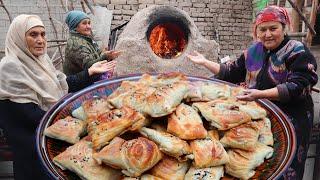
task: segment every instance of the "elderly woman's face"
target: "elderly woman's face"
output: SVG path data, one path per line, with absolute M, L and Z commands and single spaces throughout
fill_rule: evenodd
M 279 22 L 269 21 L 271 22 L 264 22 L 258 25 L 257 28 L 257 37 L 263 44 L 266 49 L 271 50 L 275 49 L 280 45 L 284 38 L 284 30 L 283 25 Z
M 90 36 L 91 34 L 91 23 L 90 19 L 83 19 L 77 26 L 76 31 L 81 34 L 83 35 Z
M 44 54 L 45 53 L 46 43 L 46 36 L 44 27 L 38 26 L 37 26 L 30 29 L 26 32 L 26 40 L 27 46 L 30 52 L 36 57 L 38 57 Z

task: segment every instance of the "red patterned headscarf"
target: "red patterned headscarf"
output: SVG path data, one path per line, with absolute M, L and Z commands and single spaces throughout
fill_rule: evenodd
M 253 30 L 254 34 L 253 34 L 256 39 L 256 29 L 258 25 L 264 22 L 274 21 L 279 22 L 286 25 L 290 26 L 290 18 L 286 9 L 281 7 L 275 6 L 269 6 L 259 12 L 256 17 L 255 23 L 254 24 L 254 28 Z

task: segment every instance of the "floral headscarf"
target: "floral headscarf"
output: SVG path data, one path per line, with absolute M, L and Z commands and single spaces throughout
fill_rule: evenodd
M 268 22 L 272 21 L 279 22 L 283 24 L 291 26 L 290 25 L 290 19 L 287 11 L 285 8 L 276 6 L 269 6 L 267 7 L 259 12 L 258 11 L 254 25 L 253 34 L 256 39 L 256 29 L 258 25 L 264 22 Z

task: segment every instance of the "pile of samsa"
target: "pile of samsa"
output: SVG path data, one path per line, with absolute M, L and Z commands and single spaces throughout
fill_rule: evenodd
M 273 136 L 271 130 L 271 123 L 267 117 L 267 112 L 255 102 L 236 101 L 235 96 L 242 92 L 241 88 L 231 87 L 222 83 L 204 82 L 189 82 L 184 74 L 176 73 L 153 76 L 144 74 L 139 81 L 125 81 L 109 96 L 94 97 L 83 102 L 81 106 L 72 111 L 72 115 L 57 121 L 45 130 L 45 135 L 74 144 L 55 157 L 52 161 L 63 170 L 67 169 L 73 171 L 82 179 L 219 179 L 224 176 L 224 172 L 240 179 L 248 179 L 255 174 L 255 168 L 263 163 L 265 158 L 273 157 Z

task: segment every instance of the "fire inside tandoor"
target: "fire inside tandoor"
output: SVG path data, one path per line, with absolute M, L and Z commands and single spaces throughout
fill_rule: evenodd
M 155 54 L 162 58 L 168 59 L 178 57 L 183 51 L 187 43 L 185 34 L 183 30 L 177 25 L 172 23 L 165 23 L 157 25 L 153 28 L 151 32 L 149 37 L 149 41 L 151 48 Z

